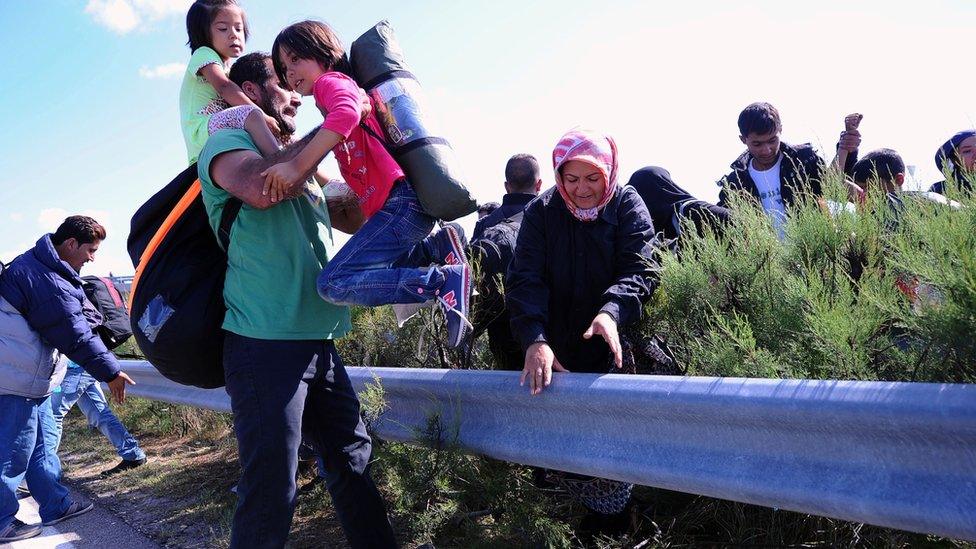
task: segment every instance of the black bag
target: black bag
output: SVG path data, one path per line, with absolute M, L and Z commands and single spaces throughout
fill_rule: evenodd
M 177 383 L 205 388 L 216 388 L 224 385 L 222 358 L 223 333 L 221 329 L 226 310 L 223 298 L 223 288 L 227 262 L 226 250 L 232 225 L 242 205 L 241 200 L 231 197 L 225 205 L 219 225 L 220 244 L 214 235 L 200 193 L 200 184 L 197 178 L 197 165 L 193 164 L 145 203 L 133 216 L 127 248 L 136 270 L 130 295 L 131 327 L 137 343 L 147 358 L 162 375 Z
M 95 276 L 86 276 L 82 278 L 84 283 L 83 288 L 88 299 L 92 303 L 102 316 L 102 324 L 97 327 L 96 331 L 108 349 L 115 349 L 131 337 L 130 320 L 123 294 L 125 290 L 112 279 Z

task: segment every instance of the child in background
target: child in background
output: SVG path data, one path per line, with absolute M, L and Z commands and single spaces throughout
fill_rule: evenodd
M 280 148 L 276 136 L 279 129 L 276 121 L 262 112 L 227 75 L 228 61 L 243 54 L 246 39 L 249 35 L 245 14 L 235 0 L 197 0 L 189 8 L 186 21 L 189 45 L 192 52 L 180 91 L 180 104 L 181 124 L 190 164 L 194 163 L 212 131 L 223 128 L 246 129 L 262 153 L 266 155 Z
M 312 95 L 325 120 L 315 137 L 290 161 L 274 165 L 262 174 L 266 179 L 265 189 L 274 201 L 294 185 L 301 184 L 330 151 L 334 152 L 343 178 L 359 199 L 366 222 L 339 251 L 318 277 L 318 291 L 323 298 L 333 303 L 371 306 L 417 303 L 436 300 L 444 311 L 451 346 L 459 346 L 470 324 L 467 319 L 470 295 L 470 271 L 464 252 L 464 232 L 458 224 L 447 224 L 424 244 L 436 221 L 424 212 L 411 185 L 380 139 L 383 131 L 371 109 L 369 97 L 349 75 L 350 69 L 345 52 L 331 28 L 321 22 L 305 21 L 287 27 L 277 36 L 272 49 L 272 59 L 280 80 L 303 96 Z

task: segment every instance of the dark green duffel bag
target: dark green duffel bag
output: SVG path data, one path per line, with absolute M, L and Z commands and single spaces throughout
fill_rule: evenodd
M 384 141 L 395 159 L 404 170 L 424 209 L 430 216 L 449 221 L 469 214 L 477 210 L 476 202 L 462 182 L 455 153 L 445 137 L 435 134 L 426 126 L 421 103 L 421 89 L 415 76 L 409 71 L 391 26 L 387 21 L 382 21 L 352 43 L 350 50 L 350 60 L 354 77 L 370 96 L 377 119 L 385 131 Z

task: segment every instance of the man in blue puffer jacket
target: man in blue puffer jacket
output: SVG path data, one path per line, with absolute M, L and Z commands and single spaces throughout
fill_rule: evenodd
M 100 381 L 107 382 L 113 395 L 120 403 L 124 400 L 125 384 L 133 382 L 120 368 L 117 360 L 91 328 L 101 322 L 98 313 L 86 299 L 79 273 L 83 265 L 91 260 L 105 236 L 105 229 L 89 216 L 71 216 L 55 232 L 41 237 L 32 249 L 17 257 L 0 275 L 0 544 L 36 536 L 42 529 L 36 525 L 27 525 L 14 518 L 18 510 L 16 490 L 25 476 L 33 496 L 38 503 L 43 526 L 51 525 L 84 513 L 93 508 L 91 503 L 72 500 L 68 490 L 59 481 L 61 470 L 57 456 L 46 450 L 45 439 L 55 435 L 49 394 L 64 378 L 66 362 L 61 355 L 66 355 Z

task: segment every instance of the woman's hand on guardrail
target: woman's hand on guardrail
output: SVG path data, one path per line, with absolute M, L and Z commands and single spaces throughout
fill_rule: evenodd
M 545 342 L 539 342 L 530 346 L 526 352 L 524 367 L 520 379 L 520 386 L 524 386 L 526 379 L 530 381 L 530 395 L 540 394 L 544 388 L 550 385 L 553 371 L 568 372 L 559 362 L 556 358 L 550 346 Z
M 108 383 L 111 393 L 118 404 L 123 404 L 125 399 L 125 384 L 135 385 L 135 381 L 124 372 L 120 371 L 117 377 Z

